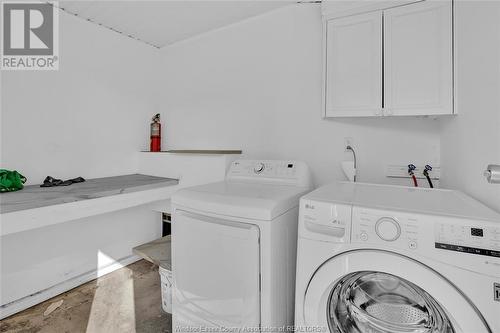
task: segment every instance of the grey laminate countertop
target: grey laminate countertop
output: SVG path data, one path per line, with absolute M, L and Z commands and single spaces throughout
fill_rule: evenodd
M 92 199 L 100 198 L 115 195 L 153 189 L 163 187 L 177 185 L 178 179 L 165 178 L 139 174 L 132 174 L 130 175 L 90 179 L 84 182 L 73 184 L 69 186 L 62 186 L 43 188 L 38 185 L 30 185 L 19 191 L 14 192 L 0 193 L 0 213 L 7 213 L 36 208 Z

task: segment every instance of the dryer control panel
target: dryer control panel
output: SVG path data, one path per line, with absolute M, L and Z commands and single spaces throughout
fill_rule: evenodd
M 248 181 L 252 182 L 289 185 L 304 187 L 311 187 L 311 179 L 309 170 L 306 164 L 300 161 L 282 160 L 237 160 L 232 163 L 226 176 L 226 180 L 233 181 Z
M 447 250 L 500 258 L 500 227 L 496 227 L 487 225 L 481 225 L 441 223 L 437 223 L 435 226 L 435 248 L 440 249 Z

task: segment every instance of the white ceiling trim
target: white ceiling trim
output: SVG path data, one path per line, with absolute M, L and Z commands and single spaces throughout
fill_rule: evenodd
M 317 3 L 317 0 L 308 1 L 286 0 L 201 0 L 195 1 L 188 0 L 176 1 L 169 0 L 157 1 L 59 1 L 51 5 L 70 15 L 74 16 L 155 48 L 159 49 L 187 39 L 237 23 L 252 17 L 258 16 L 279 8 L 296 3 Z
M 50 3 L 53 7 L 57 8 L 62 11 L 70 15 L 77 17 L 90 23 L 92 23 L 127 37 L 155 48 L 160 49 L 161 47 L 150 42 L 141 39 L 131 34 L 128 34 L 122 31 L 117 30 L 117 29 L 102 23 L 94 21 L 93 19 L 84 17 L 67 9 L 57 5 L 54 3 Z

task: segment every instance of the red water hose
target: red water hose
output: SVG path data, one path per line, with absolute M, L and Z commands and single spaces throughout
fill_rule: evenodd
M 417 179 L 414 173 L 415 169 L 416 171 L 416 166 L 413 164 L 409 164 L 408 167 L 408 173 L 411 177 L 413 180 L 414 186 L 417 187 L 418 187 L 418 184 Z
M 413 174 L 411 176 L 413 180 L 414 186 L 417 187 L 418 187 L 418 184 L 416 176 Z

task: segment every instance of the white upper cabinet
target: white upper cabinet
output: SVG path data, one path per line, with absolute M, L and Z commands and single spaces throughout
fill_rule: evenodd
M 325 94 L 326 102 L 326 116 L 332 117 L 337 116 L 369 116 L 381 113 L 382 107 L 382 12 L 376 12 L 332 20 L 327 23 L 326 62 Z
M 384 114 L 389 115 L 429 115 L 452 114 L 453 79 L 452 46 L 452 14 L 451 1 L 426 1 L 410 5 L 398 7 L 384 11 Z
M 349 16 L 325 20 L 324 39 L 324 116 L 329 117 L 343 117 L 409 115 L 436 115 L 453 114 L 453 56 L 452 5 L 451 1 L 438 1 L 428 0 Z

